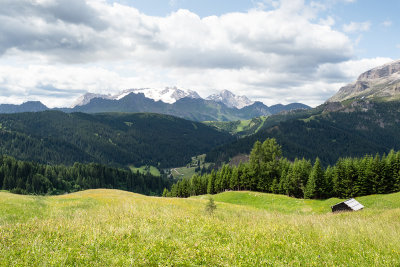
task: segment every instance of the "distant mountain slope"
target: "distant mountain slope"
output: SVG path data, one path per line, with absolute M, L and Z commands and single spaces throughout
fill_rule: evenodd
M 373 102 L 360 100 L 346 105 L 328 103 L 312 110 L 284 115 L 277 115 L 267 118 L 262 129 L 252 136 L 245 137 L 231 143 L 215 149 L 207 154 L 207 161 L 225 161 L 234 156 L 241 153 L 249 153 L 256 139 L 262 141 L 268 138 L 276 138 L 281 145 L 285 156 L 291 159 L 303 157 L 314 160 L 317 156 L 326 164 L 334 163 L 339 157 L 360 156 L 367 154 L 385 153 L 391 149 L 400 150 L 400 102 Z
M 389 100 L 396 100 L 400 99 L 400 60 L 398 60 L 370 70 L 360 75 L 356 82 L 345 86 L 340 89 L 338 93 L 331 97 L 327 102 L 339 102 L 350 99 L 377 99 L 377 98 Z
M 125 166 L 131 164 L 138 166 L 147 165 L 152 165 L 160 167 L 170 167 L 181 166 L 191 161 L 192 156 L 207 152 L 216 146 L 232 140 L 232 136 L 207 126 L 203 124 L 165 115 L 139 113 L 135 114 L 99 114 L 95 115 L 80 113 L 74 113 L 68 114 L 56 111 L 46 111 L 37 113 L 9 114 L 0 114 L 0 154 L 7 154 L 22 160 L 29 160 L 53 164 L 72 164 L 76 162 L 95 162 L 114 165 Z
M 0 104 L 0 113 L 6 114 L 8 113 L 12 113 L 31 112 L 38 112 L 48 110 L 48 108 L 40 102 L 38 101 L 29 101 L 20 105 L 8 104 Z
M 285 105 L 279 104 L 273 105 L 269 107 L 269 110 L 271 114 L 276 114 L 282 112 L 296 110 L 306 110 L 311 108 L 307 105 L 300 103 L 292 103 L 290 104 Z

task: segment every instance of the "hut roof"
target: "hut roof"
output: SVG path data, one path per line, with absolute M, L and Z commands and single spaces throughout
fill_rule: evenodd
M 332 211 L 333 212 L 340 211 L 344 211 L 348 210 L 349 211 L 357 211 L 363 209 L 364 207 L 363 205 L 353 198 L 347 200 L 336 204 L 331 207 Z
M 363 209 L 364 207 L 363 205 L 353 198 L 352 198 L 344 202 L 344 203 L 348 206 L 353 210 L 355 211 Z

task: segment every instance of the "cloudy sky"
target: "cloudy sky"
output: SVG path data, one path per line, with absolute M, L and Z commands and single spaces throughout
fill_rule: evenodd
M 400 0 L 377 1 L 373 0 L 198 0 L 0 0 L 0 103 L 21 103 L 28 100 L 39 100 L 50 107 L 71 105 L 84 92 L 114 94 L 124 89 L 133 88 L 174 86 L 195 90 L 204 97 L 219 90 L 228 89 L 233 92 L 268 104 L 299 102 L 315 106 L 323 102 L 337 91 L 343 85 L 356 79 L 360 73 L 371 68 L 400 58 L 400 20 L 397 13 L 400 8 Z

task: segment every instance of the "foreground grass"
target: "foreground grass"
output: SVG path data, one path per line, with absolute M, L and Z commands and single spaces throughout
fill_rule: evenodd
M 214 215 L 208 215 L 203 211 L 207 200 L 199 199 L 176 199 L 149 197 L 117 190 L 91 190 L 68 195 L 52 197 L 19 196 L 4 192 L 0 192 L 0 265 L 6 266 L 15 265 L 64 265 L 97 266 L 117 265 L 152 266 L 200 265 L 221 266 L 243 265 L 248 266 L 263 265 L 284 266 L 288 265 L 329 266 L 400 266 L 400 223 L 399 194 L 366 197 L 361 200 L 367 207 L 363 211 L 352 213 L 332 214 L 322 209 L 324 202 L 297 203 L 295 208 L 291 207 L 293 199 L 280 199 L 287 202 L 270 209 L 255 201 L 238 205 L 227 203 L 217 202 L 217 209 Z M 261 194 L 257 197 L 279 203 L 279 196 Z M 251 192 L 227 192 L 233 194 L 259 194 Z M 225 193 L 214 197 L 226 199 Z

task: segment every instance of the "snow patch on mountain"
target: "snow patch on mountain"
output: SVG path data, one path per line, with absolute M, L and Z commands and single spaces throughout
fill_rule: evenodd
M 99 94 L 89 93 L 85 93 L 87 94 L 83 95 L 76 100 L 72 106 L 72 108 L 78 106 L 82 106 L 88 104 L 92 99 L 97 98 L 109 99 L 113 99 L 113 96 L 111 95 Z
M 131 93 L 136 93 L 134 94 L 142 93 L 148 98 L 152 99 L 156 101 L 161 101 L 165 103 L 173 104 L 180 99 L 187 97 L 192 98 L 201 98 L 196 91 L 179 89 L 176 87 L 167 87 L 163 89 L 150 88 L 132 89 L 125 90 L 114 98 L 118 100 Z
M 240 109 L 247 106 L 254 104 L 254 101 L 252 101 L 245 96 L 238 96 L 234 94 L 228 90 L 224 90 L 220 92 L 221 93 L 211 95 L 206 98 L 208 100 L 216 101 L 217 102 L 221 102 L 227 106 L 232 108 L 233 107 Z
M 132 93 L 137 94 L 142 93 L 148 98 L 152 99 L 156 101 L 160 101 L 171 104 L 174 103 L 180 99 L 187 97 L 192 98 L 201 98 L 196 91 L 179 89 L 176 87 L 168 87 L 164 88 L 142 88 L 128 89 L 114 95 L 97 94 L 91 93 L 87 93 L 79 98 L 77 100 L 72 107 L 78 106 L 82 106 L 88 104 L 91 100 L 95 98 L 99 98 L 115 100 L 119 100 L 128 95 Z

